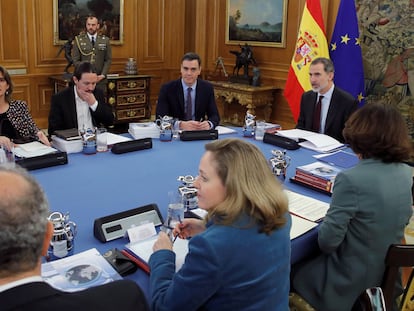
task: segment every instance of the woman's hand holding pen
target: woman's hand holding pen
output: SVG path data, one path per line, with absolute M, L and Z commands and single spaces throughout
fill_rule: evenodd
M 173 235 L 174 237 L 178 236 L 179 238 L 186 239 L 196 235 L 201 232 L 205 230 L 205 225 L 203 221 L 198 219 L 192 218 L 185 218 L 184 220 L 175 227 L 173 231 Z
M 205 230 L 205 225 L 204 221 L 198 219 L 192 218 L 186 218 L 180 222 L 173 230 L 172 234 L 174 238 L 172 242 L 169 235 L 165 232 L 161 231 L 159 234 L 157 239 L 153 246 L 153 252 L 164 249 L 171 250 L 173 249 L 173 244 L 177 238 L 186 239 L 196 235 L 201 232 Z

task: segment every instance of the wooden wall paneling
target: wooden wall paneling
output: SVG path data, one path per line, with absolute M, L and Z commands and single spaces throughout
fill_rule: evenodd
M 185 52 L 185 32 L 190 25 L 185 25 L 185 0 L 173 0 L 175 1 L 164 0 L 165 13 L 164 18 L 164 49 L 165 57 L 164 68 L 169 74 L 168 79 L 176 78 L 179 74 L 180 62 L 182 56 Z
M 27 9 L 28 15 L 28 29 L 27 33 L 28 45 L 30 53 L 29 63 L 30 69 L 30 73 L 41 73 L 50 74 L 50 72 L 63 73 L 65 66 L 65 62 L 64 55 L 57 56 L 60 46 L 53 45 L 53 6 L 51 2 L 36 0 L 27 1 L 28 5 Z
M 139 71 L 140 66 L 139 62 L 140 60 L 138 48 L 138 44 L 137 39 L 139 35 L 137 30 L 138 18 L 137 0 L 124 0 L 123 17 L 123 44 L 119 45 L 111 45 L 112 53 L 112 61 L 110 69 L 110 73 L 123 73 L 124 71 L 125 65 L 129 58 L 135 58 L 137 62 L 138 69 Z
M 1 0 L 0 3 L 0 64 L 7 69 L 21 68 L 26 69 L 28 60 L 27 59 L 27 39 L 25 35 L 26 33 L 26 0 Z
M 159 65 L 165 61 L 164 47 L 165 49 L 165 17 L 166 13 L 165 8 L 165 4 L 163 0 L 146 0 L 139 11 L 141 11 L 138 28 L 141 30 L 137 32 L 140 36 L 140 44 L 139 48 L 141 52 L 143 64 L 147 66 L 150 66 L 154 64 Z
M 197 43 L 196 42 L 200 37 L 196 35 L 197 31 L 197 25 L 199 21 L 198 18 L 202 16 L 197 14 L 197 12 L 203 12 L 204 6 L 200 6 L 200 4 L 204 4 L 204 0 L 186 0 L 185 5 L 185 23 L 187 26 L 192 25 L 185 28 L 184 51 L 187 52 L 192 51 L 198 53 Z

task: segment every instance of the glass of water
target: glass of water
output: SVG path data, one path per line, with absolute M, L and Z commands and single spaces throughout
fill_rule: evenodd
M 182 197 L 178 192 L 179 191 L 171 191 L 168 193 L 169 199 L 168 209 L 167 216 L 166 227 L 173 229 L 180 223 L 181 223 L 184 218 L 184 205 Z

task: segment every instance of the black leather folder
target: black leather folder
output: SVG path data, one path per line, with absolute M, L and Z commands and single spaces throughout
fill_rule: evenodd
M 263 140 L 264 143 L 270 144 L 286 149 L 291 150 L 295 150 L 299 148 L 300 146 L 297 141 L 294 140 L 289 138 L 269 133 L 265 133 Z
M 119 154 L 135 151 L 147 149 L 151 149 L 152 147 L 152 139 L 150 138 L 142 138 L 144 139 L 139 139 L 130 141 L 120 142 L 113 145 L 111 149 L 112 153 Z
M 218 139 L 218 131 L 213 129 L 209 130 L 189 131 L 182 131 L 180 134 L 180 140 L 184 141 L 203 140 L 213 140 Z
M 26 168 L 28 170 L 32 170 L 49 167 L 60 165 L 63 165 L 68 163 L 68 159 L 67 154 L 66 152 L 56 152 L 52 153 L 28 158 L 24 158 L 16 160 L 16 163 L 22 167 Z

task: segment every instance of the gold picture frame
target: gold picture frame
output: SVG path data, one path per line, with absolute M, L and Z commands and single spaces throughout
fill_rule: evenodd
M 124 0 L 79 0 L 75 1 L 61 0 L 53 0 L 53 16 L 54 38 L 54 45 L 62 45 L 69 40 L 72 39 L 81 32 L 85 30 L 85 25 L 86 17 L 91 14 L 97 16 L 100 24 L 99 32 L 108 36 L 112 45 L 119 45 L 123 44 L 123 22 Z
M 226 44 L 233 44 L 237 45 L 246 43 L 252 46 L 285 47 L 286 35 L 288 0 L 257 0 L 253 1 L 233 0 L 227 0 L 226 7 Z

